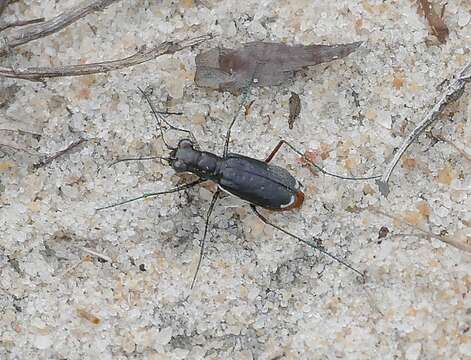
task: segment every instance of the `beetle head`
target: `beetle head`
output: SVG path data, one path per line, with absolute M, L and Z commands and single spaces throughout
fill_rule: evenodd
M 176 149 L 172 150 L 170 154 L 170 164 L 176 172 L 182 172 L 191 171 L 196 160 L 198 154 L 194 149 L 194 144 L 192 140 L 188 139 L 183 139 L 179 141 Z

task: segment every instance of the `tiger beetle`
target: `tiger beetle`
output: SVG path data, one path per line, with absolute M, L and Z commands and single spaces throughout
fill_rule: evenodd
M 378 178 L 378 176 L 364 177 L 349 177 L 333 174 L 323 169 L 314 163 L 292 145 L 284 140 L 280 141 L 265 160 L 260 160 L 239 154 L 229 153 L 229 145 L 232 128 L 236 121 L 238 115 L 246 100 L 249 90 L 249 85 L 246 90 L 238 110 L 234 116 L 227 131 L 222 156 L 209 152 L 201 150 L 194 136 L 191 131 L 173 126 L 164 117 L 162 112 L 157 111 L 146 93 L 139 88 L 159 125 L 160 135 L 165 146 L 170 152 L 168 157 L 155 156 L 143 158 L 130 158 L 118 160 L 117 162 L 132 160 L 157 159 L 164 160 L 178 173 L 188 172 L 198 176 L 198 180 L 164 191 L 149 193 L 117 203 L 97 209 L 102 210 L 125 204 L 140 199 L 171 193 L 183 191 L 203 182 L 209 180 L 217 184 L 218 188 L 213 195 L 207 212 L 203 237 L 200 243 L 200 251 L 198 263 L 191 284 L 193 290 L 204 253 L 204 247 L 209 225 L 209 221 L 214 207 L 222 191 L 246 201 L 255 215 L 264 223 L 305 244 L 319 251 L 323 254 L 333 259 L 360 276 L 363 281 L 366 276 L 361 272 L 315 243 L 306 240 L 288 231 L 272 222 L 259 212 L 258 207 L 273 211 L 286 211 L 301 208 L 305 197 L 301 183 L 297 180 L 285 169 L 270 163 L 281 147 L 285 145 L 303 158 L 307 162 L 324 174 L 347 180 L 366 180 Z M 179 140 L 177 147 L 170 146 L 165 138 L 162 121 L 172 130 L 184 132 L 190 136 Z M 321 239 L 313 237 L 314 241 L 321 243 Z

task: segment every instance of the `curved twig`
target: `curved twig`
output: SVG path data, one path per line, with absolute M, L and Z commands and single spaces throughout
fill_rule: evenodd
M 69 65 L 53 67 L 34 67 L 23 69 L 16 69 L 4 67 L 0 67 L 0 76 L 34 81 L 40 81 L 45 78 L 88 75 L 88 74 L 105 73 L 143 63 L 165 54 L 172 54 L 185 48 L 196 45 L 210 38 L 210 35 L 203 35 L 176 43 L 170 42 L 164 42 L 148 50 L 144 46 L 135 54 L 122 59 L 88 64 Z
M 83 17 L 93 12 L 100 11 L 112 4 L 121 0 L 105 0 L 89 1 L 83 1 L 77 6 L 69 10 L 64 12 L 49 20 L 14 32 L 4 37 L 4 41 L 0 42 L 0 57 L 6 55 L 10 49 L 29 42 L 49 35 L 59 31 Z

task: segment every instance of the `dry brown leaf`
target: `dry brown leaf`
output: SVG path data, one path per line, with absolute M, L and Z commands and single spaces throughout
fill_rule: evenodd
M 357 49 L 363 42 L 357 42 L 348 44 L 332 45 L 296 45 L 292 46 L 281 43 L 252 42 L 245 44 L 239 49 L 215 48 L 211 49 L 196 56 L 196 67 L 195 82 L 198 86 L 237 93 L 253 81 L 253 86 L 267 86 L 283 84 L 293 78 L 295 72 L 303 68 L 345 57 Z
M 447 39 L 449 34 L 449 30 L 442 18 L 434 9 L 430 1 L 428 0 L 419 0 L 417 1 L 419 13 L 424 16 L 427 20 L 430 26 L 432 32 L 438 39 L 441 43 L 445 43 Z
M 299 95 L 293 92 L 291 92 L 291 96 L 289 100 L 289 117 L 288 124 L 290 129 L 292 129 L 295 121 L 299 115 L 301 110 L 301 104 L 300 100 Z

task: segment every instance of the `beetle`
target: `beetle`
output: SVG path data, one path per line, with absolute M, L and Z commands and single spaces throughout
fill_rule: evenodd
M 378 176 L 360 177 L 349 177 L 333 174 L 323 169 L 314 163 L 292 145 L 281 139 L 266 159 L 261 160 L 228 151 L 232 128 L 245 101 L 248 93 L 247 89 L 240 106 L 233 118 L 227 131 L 223 152 L 221 156 L 200 149 L 196 139 L 190 131 L 173 126 L 157 111 L 146 93 L 139 88 L 150 107 L 154 116 L 158 122 L 162 140 L 170 152 L 168 157 L 149 157 L 144 159 L 158 159 L 166 161 L 178 174 L 188 172 L 198 176 L 198 180 L 164 191 L 149 193 L 114 204 L 97 209 L 102 210 L 121 205 L 140 199 L 170 193 L 182 191 L 208 180 L 216 183 L 218 187 L 212 198 L 207 212 L 203 237 L 200 244 L 200 254 L 196 270 L 190 288 L 194 287 L 204 253 L 204 245 L 208 230 L 210 217 L 214 207 L 222 191 L 230 194 L 248 202 L 253 212 L 262 222 L 311 247 L 330 257 L 357 274 L 364 280 L 365 275 L 341 259 L 327 251 L 322 247 L 300 237 L 286 230 L 268 219 L 258 211 L 258 207 L 273 211 L 287 211 L 301 208 L 305 197 L 301 184 L 288 170 L 270 163 L 273 158 L 284 144 L 324 174 L 348 180 L 366 180 L 378 178 Z M 185 132 L 191 136 L 180 139 L 176 147 L 170 146 L 165 139 L 161 121 L 174 130 Z M 124 159 L 119 161 L 136 160 L 143 160 L 144 158 Z M 314 237 L 319 244 L 322 240 Z

